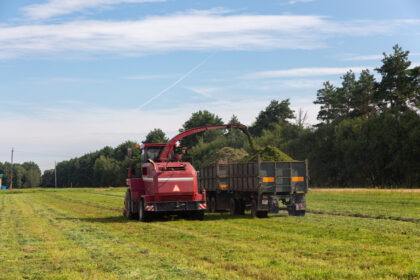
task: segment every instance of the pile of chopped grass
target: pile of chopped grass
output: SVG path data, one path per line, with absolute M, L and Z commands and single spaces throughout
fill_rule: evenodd
M 246 158 L 247 163 L 248 162 L 253 162 L 257 161 L 258 157 L 259 154 L 261 161 L 295 161 L 295 160 L 277 148 L 269 145 L 263 148 L 256 148 L 254 153 L 250 156 Z
M 203 165 L 205 166 L 209 166 L 214 164 L 217 162 L 237 162 L 241 161 L 249 155 L 244 149 L 239 149 L 228 147 L 224 147 L 216 152 L 211 156 L 209 158 Z

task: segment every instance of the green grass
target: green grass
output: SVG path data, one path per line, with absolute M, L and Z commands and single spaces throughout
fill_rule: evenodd
M 311 191 L 307 198 L 309 213 L 304 217 L 288 217 L 285 212 L 266 219 L 253 219 L 248 216 L 231 216 L 227 214 L 206 214 L 205 221 L 193 221 L 175 218 L 147 223 L 126 220 L 121 213 L 125 188 L 104 189 L 68 189 L 62 190 L 48 189 L 0 191 L 0 279 L 379 279 L 420 279 L 420 192 L 354 191 Z

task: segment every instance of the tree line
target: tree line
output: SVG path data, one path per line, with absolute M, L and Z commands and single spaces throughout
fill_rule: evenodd
M 8 162 L 3 162 L 5 163 L 0 162 L 0 174 L 3 174 L 2 185 L 9 187 L 11 184 L 11 178 L 13 181 L 13 188 L 22 188 L 39 187 L 41 182 L 41 171 L 39 167 L 36 163 L 32 162 L 25 162 L 22 164 L 16 163 L 12 164 Z
M 409 52 L 396 45 L 391 54 L 384 54 L 381 66 L 372 71 L 365 69 L 358 75 L 351 71 L 341 76 L 341 85 L 336 86 L 327 80 L 317 92 L 314 103 L 319 105 L 318 124 L 311 126 L 305 124 L 306 117 L 303 111 L 294 112 L 290 107 L 290 100 L 272 100 L 265 109 L 260 112 L 249 128 L 256 145 L 260 147 L 274 147 L 296 160 L 308 159 L 311 186 L 360 187 L 420 187 L 420 67 L 412 67 L 408 58 Z M 137 143 L 128 141 L 115 148 L 109 147 L 57 164 L 58 182 L 59 187 L 79 187 L 120 186 L 125 184 L 126 168 L 137 165 L 140 151 L 134 148 Z M 192 162 L 196 168 L 211 163 L 220 158 L 243 158 L 252 152 L 245 135 L 240 131 L 232 129 L 208 131 L 186 137 L 181 141 L 181 145 L 187 147 L 186 159 Z M 223 120 L 215 114 L 204 110 L 193 113 L 179 130 L 182 131 L 199 126 L 223 124 Z M 162 129 L 156 128 L 149 133 L 143 143 L 166 142 L 168 139 Z M 54 170 L 47 170 L 42 177 L 42 186 L 54 186 Z M 133 158 L 127 158 L 127 148 L 132 148 Z M 238 117 L 232 116 L 230 122 L 239 122 Z M 374 71 L 379 78 L 375 78 Z

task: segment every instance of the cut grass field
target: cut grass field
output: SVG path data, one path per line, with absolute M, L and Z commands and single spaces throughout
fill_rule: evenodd
M 248 216 L 231 216 L 226 213 L 206 214 L 204 221 L 194 221 L 177 218 L 146 223 L 126 220 L 121 213 L 125 188 L 104 189 L 37 189 L 4 191 L 0 192 L 0 279 L 379 279 L 420 279 L 420 192 L 386 191 L 377 190 L 371 191 L 330 191 L 313 190 L 307 195 L 308 214 L 304 217 L 288 217 L 286 213 L 271 216 L 267 219 L 253 219 Z

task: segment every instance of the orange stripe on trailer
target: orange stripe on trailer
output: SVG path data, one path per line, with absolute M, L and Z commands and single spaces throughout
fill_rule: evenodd
M 275 178 L 273 177 L 263 177 L 263 182 L 275 182 Z
M 303 182 L 304 181 L 304 177 L 292 177 L 292 182 Z
M 222 184 L 218 186 L 221 188 L 226 188 L 229 186 L 225 184 Z

